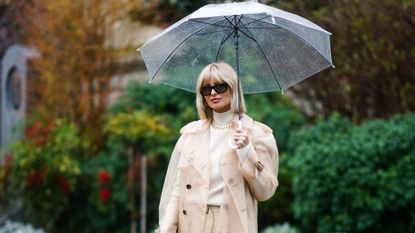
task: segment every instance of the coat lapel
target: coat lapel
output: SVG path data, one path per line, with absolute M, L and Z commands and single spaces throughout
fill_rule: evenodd
M 190 134 L 188 140 L 186 144 L 186 149 L 184 149 L 190 153 L 184 153 L 187 159 L 194 167 L 198 171 L 205 181 L 209 184 L 210 179 L 209 154 L 209 139 L 210 131 L 205 129 L 207 127 L 202 127 L 202 128 Z

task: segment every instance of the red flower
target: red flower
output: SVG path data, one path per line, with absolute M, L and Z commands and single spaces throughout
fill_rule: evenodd
M 35 171 L 25 177 L 26 187 L 41 186 L 43 184 L 44 178 L 44 171 L 40 170 L 41 171 Z
M 43 146 L 46 144 L 49 137 L 52 132 L 56 126 L 54 122 L 53 121 L 49 121 L 49 123 L 40 121 L 36 121 L 36 122 L 26 128 L 26 132 L 25 133 L 26 137 L 33 141 L 36 146 Z
M 100 200 L 102 203 L 106 203 L 109 199 L 111 195 L 111 190 L 107 188 L 101 188 L 99 191 L 99 196 Z
M 111 176 L 109 172 L 105 170 L 100 170 L 98 174 L 99 182 L 100 185 L 103 185 L 109 182 L 110 182 L 111 178 Z
M 36 121 L 35 123 L 26 128 L 26 133 L 25 131 L 26 137 L 27 137 L 31 139 L 36 137 L 39 133 L 40 130 L 41 132 L 42 124 L 40 121 Z
M 57 181 L 59 189 L 63 192 L 62 193 L 66 195 L 68 192 L 69 194 L 70 189 L 70 185 L 68 181 L 65 177 L 61 176 L 59 176 Z

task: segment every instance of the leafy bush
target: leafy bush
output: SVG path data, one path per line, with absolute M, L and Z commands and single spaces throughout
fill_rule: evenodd
M 296 131 L 306 124 L 307 120 L 304 114 L 295 106 L 292 103 L 289 99 L 279 93 L 266 93 L 268 94 L 246 95 L 245 97 L 248 110 L 248 114 L 252 116 L 256 120 L 266 124 L 273 129 L 274 135 L 277 141 L 279 151 L 286 151 L 287 147 L 287 144 L 292 133 Z
M 129 113 L 135 110 L 144 110 L 150 114 L 161 116 L 164 122 L 168 123 L 169 128 L 176 129 L 176 135 L 178 135 L 178 130 L 186 124 L 191 121 L 197 120 L 197 112 L 195 106 L 195 98 L 193 93 L 186 92 L 181 90 L 163 85 L 147 84 L 142 84 L 132 80 L 128 85 L 123 94 L 111 108 L 110 112 L 115 114 L 118 113 Z
M 163 156 L 167 162 L 170 156 L 174 146 L 179 136 L 179 131 L 186 123 L 197 120 L 197 112 L 195 106 L 195 101 L 194 94 L 163 85 L 147 84 L 143 84 L 135 81 L 131 81 L 124 90 L 122 95 L 110 109 L 110 113 L 114 115 L 121 114 L 130 114 L 137 112 L 145 113 L 153 116 L 157 116 L 157 121 L 162 122 L 169 129 L 169 133 L 162 138 L 151 141 L 158 146 L 144 146 L 148 149 Z M 167 168 L 167 164 L 162 164 L 161 169 Z M 161 170 L 160 173 L 165 173 L 165 170 Z M 156 147 L 157 151 L 153 151 Z
M 110 145 L 109 150 L 114 156 L 113 146 L 117 144 L 124 148 L 124 153 L 128 148 L 132 148 L 135 155 L 129 158 L 131 165 L 124 170 L 128 170 L 128 183 L 129 190 L 125 190 L 126 194 L 128 191 L 136 193 L 136 204 L 140 198 L 138 197 L 139 191 L 136 189 L 144 187 L 138 185 L 140 178 L 137 171 L 141 171 L 138 156 L 147 156 L 147 172 L 151 178 L 146 187 L 147 193 L 152 194 L 147 196 L 147 213 L 149 226 L 156 225 L 158 218 L 158 203 L 160 195 L 161 185 L 163 183 L 164 171 L 159 171 L 159 163 L 163 166 L 167 162 L 159 156 L 167 149 L 166 145 L 169 145 L 169 140 L 171 135 L 171 131 L 161 117 L 157 114 L 149 112 L 145 110 L 136 110 L 128 112 L 120 112 L 109 117 L 104 129 L 109 135 L 108 145 Z M 135 184 L 132 178 L 134 173 L 132 172 L 133 165 L 135 169 Z M 127 209 L 131 209 L 131 202 Z M 128 157 L 123 158 L 127 160 Z
M 110 135 L 110 137 L 118 138 L 128 144 L 134 144 L 138 146 L 142 152 L 148 153 L 151 151 L 157 151 L 157 147 L 167 136 L 170 133 L 169 130 L 162 121 L 158 115 L 150 114 L 146 111 L 143 110 L 141 111 L 136 110 L 128 113 L 119 113 L 108 117 L 107 122 L 104 127 L 104 131 Z
M 81 166 L 82 176 L 80 177 L 76 192 L 71 196 L 71 200 L 74 204 L 68 207 L 65 213 L 56 224 L 59 226 L 65 225 L 65 229 L 60 229 L 56 232 L 66 232 L 70 233 L 75 232 L 83 232 L 87 233 L 92 232 L 110 232 L 115 233 L 128 232 L 130 215 L 130 209 L 128 185 L 129 179 L 129 166 L 127 150 L 121 151 L 117 149 L 124 145 L 114 145 L 115 149 L 111 149 L 89 158 L 84 158 Z
M 76 200 L 77 206 L 68 211 L 70 219 L 66 223 L 61 222 L 67 226 L 64 232 L 128 232 L 130 225 L 131 211 L 133 204 L 131 199 L 134 192 L 135 200 L 135 208 L 137 209 L 139 205 L 139 188 L 141 187 L 137 181 L 140 180 L 138 172 L 135 172 L 134 178 L 135 182 L 133 182 L 133 166 L 136 171 L 140 170 L 139 159 L 132 160 L 128 152 L 132 147 L 137 148 L 142 155 L 150 155 L 148 159 L 148 169 L 151 173 L 152 181 L 156 180 L 161 183 L 159 175 L 152 174 L 153 167 L 159 158 L 156 143 L 163 143 L 169 132 L 169 130 L 159 116 L 143 110 L 138 110 L 127 113 L 121 112 L 107 116 L 103 131 L 106 133 L 107 137 L 105 149 L 99 154 L 91 158 L 84 158 L 81 168 L 82 172 L 81 183 L 79 187 L 79 194 L 72 197 Z M 148 221 L 152 224 L 155 218 L 153 209 L 158 209 L 153 204 L 147 204 L 150 209 L 147 215 L 153 217 Z M 152 196 L 148 196 L 148 200 L 156 204 Z M 148 187 L 149 193 L 153 192 L 154 187 Z
M 62 120 L 49 120 L 47 121 L 36 121 L 27 127 L 25 138 L 13 145 L 11 153 L 5 157 L 3 169 L 0 173 L 0 185 L 4 193 L 4 198 L 7 204 L 15 205 L 22 202 L 23 207 L 14 218 L 21 219 L 52 232 L 124 232 L 128 231 L 129 207 L 129 194 L 127 189 L 129 168 L 127 152 L 124 144 L 111 141 L 112 145 L 108 151 L 95 155 L 85 154 L 85 140 L 80 139 L 80 133 L 75 125 Z
M 5 197 L 10 201 L 22 202 L 26 214 L 30 215 L 34 222 L 50 229 L 69 204 L 69 196 L 74 191 L 77 184 L 77 179 L 81 172 L 79 162 L 77 158 L 81 142 L 77 134 L 77 127 L 62 120 L 44 122 L 37 121 L 26 129 L 26 139 L 15 143 L 12 147 L 12 152 L 6 160 L 7 177 L 4 177 Z
M 388 121 L 378 120 L 373 120 L 357 126 L 337 115 L 332 116 L 327 122 L 319 122 L 315 127 L 297 133 L 290 142 L 290 147 L 294 152 L 294 159 L 290 162 L 294 172 L 293 189 L 295 197 L 294 208 L 296 216 L 301 221 L 304 232 L 415 232 L 415 202 L 415 138 L 415 115 L 411 114 L 397 116 Z

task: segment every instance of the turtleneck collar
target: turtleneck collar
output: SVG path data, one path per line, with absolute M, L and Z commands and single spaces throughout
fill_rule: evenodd
M 229 110 L 227 111 L 222 113 L 218 113 L 214 111 L 213 112 L 213 121 L 214 121 L 216 125 L 227 125 L 231 123 L 233 119 L 235 114 L 231 111 L 233 110 Z

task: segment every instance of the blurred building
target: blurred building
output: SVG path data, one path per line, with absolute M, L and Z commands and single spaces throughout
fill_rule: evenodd
M 110 98 L 109 102 L 112 103 L 119 97 L 123 89 L 130 81 L 135 80 L 144 82 L 150 79 L 149 78 L 141 56 L 137 50 L 143 44 L 162 30 L 159 27 L 144 25 L 138 22 L 134 22 L 126 18 L 126 19 L 115 24 L 112 33 L 111 32 L 112 37 L 108 39 L 110 48 L 121 49 L 124 51 L 122 58 L 118 62 L 118 72 L 116 72 L 111 82 L 112 91 L 109 98 Z

